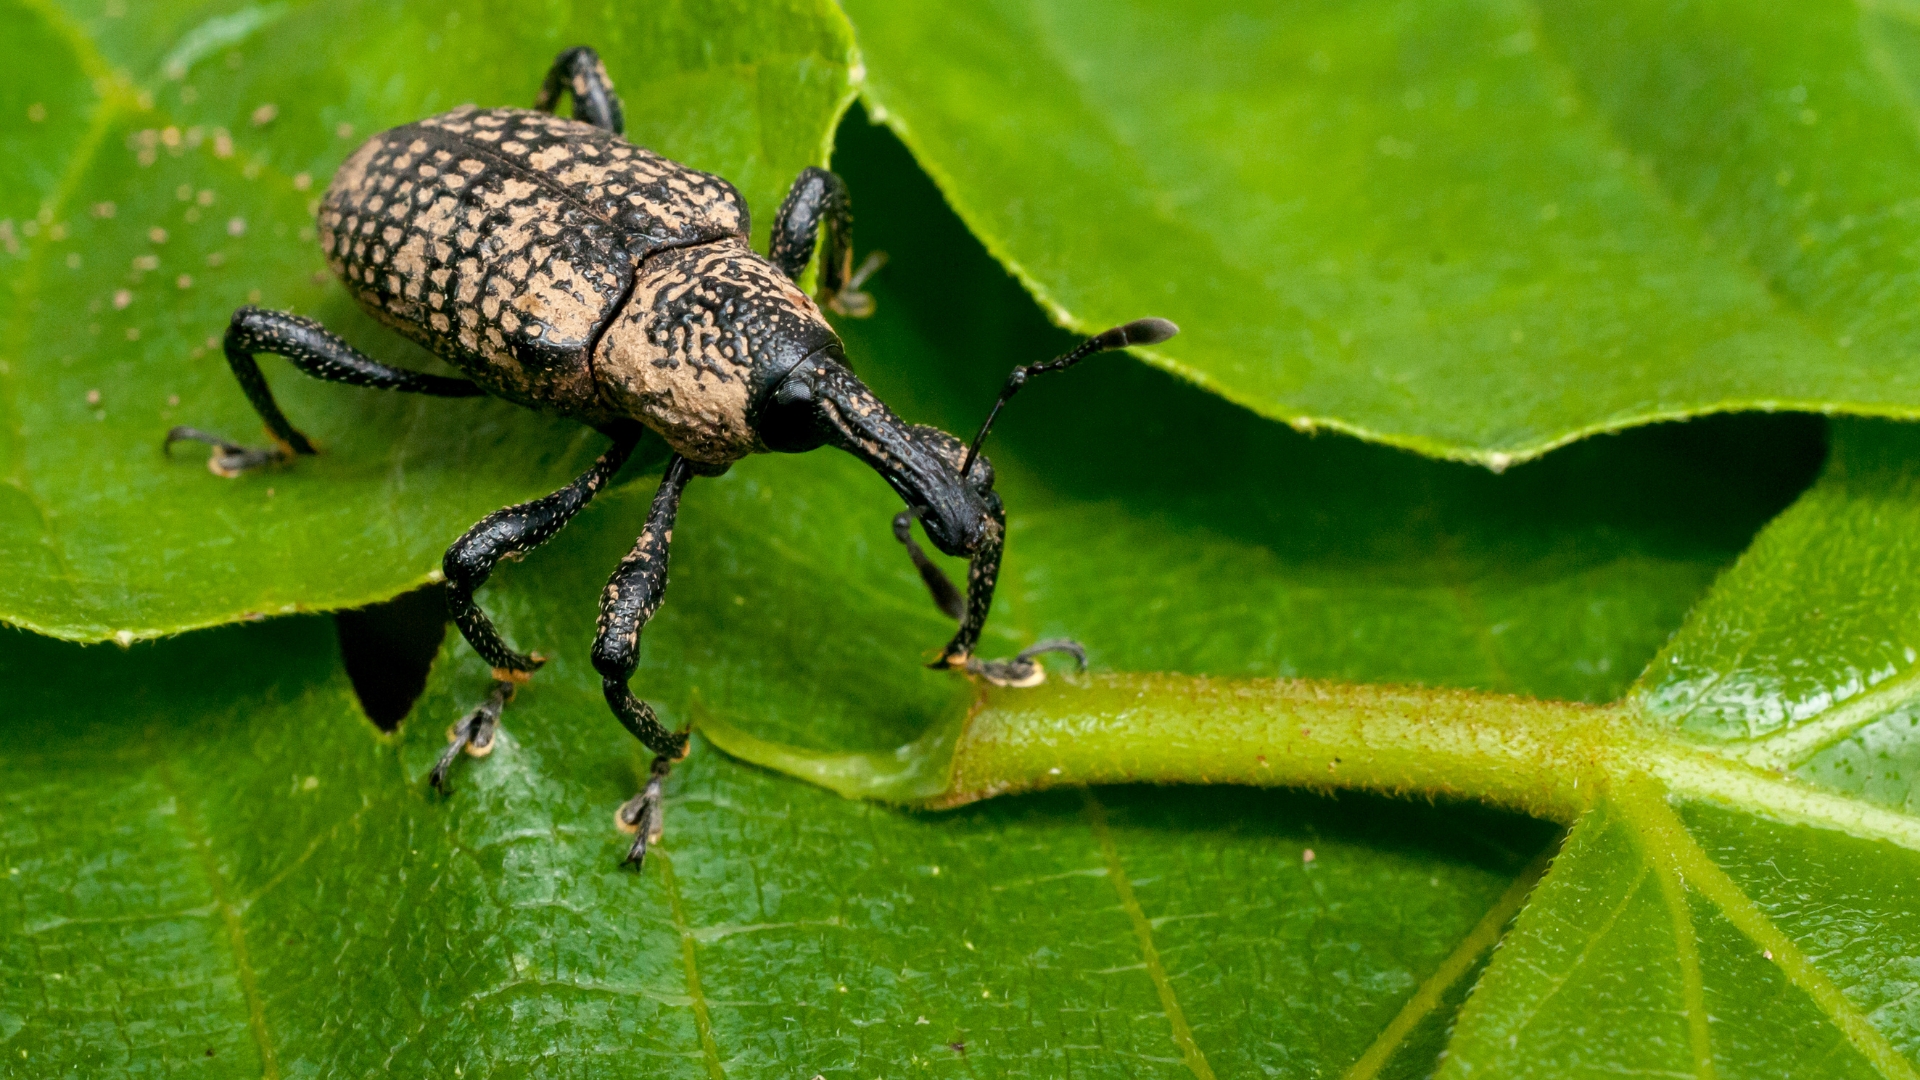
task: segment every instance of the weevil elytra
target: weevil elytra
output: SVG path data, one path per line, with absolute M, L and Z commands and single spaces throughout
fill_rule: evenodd
M 907 505 L 892 525 L 941 609 L 960 625 L 932 666 L 1021 687 L 1046 677 L 1036 655 L 1062 651 L 1085 663 L 1080 645 L 1067 640 L 1040 641 L 1011 659 L 984 661 L 972 655 L 989 611 L 1003 549 L 1005 514 L 980 447 L 1002 407 L 1033 374 L 1065 368 L 1096 352 L 1163 341 L 1178 331 L 1169 321 L 1148 318 L 1103 332 L 1060 358 L 1014 370 L 973 442 L 899 419 L 851 372 L 840 341 L 813 298 L 795 286 L 825 232 L 818 284 L 826 307 L 856 317 L 872 308 L 852 267 L 850 200 L 838 176 L 816 167 L 804 170 L 779 208 L 765 259 L 748 248 L 749 210 L 732 184 L 625 142 L 622 106 L 594 50 L 578 46 L 559 55 L 530 110 L 463 107 L 373 136 L 340 167 L 321 204 L 319 238 L 331 268 L 368 312 L 450 362 L 466 379 L 397 369 L 373 361 L 318 324 L 295 314 L 244 307 L 236 311 L 223 341 L 227 361 L 276 445 L 251 449 L 188 427 L 166 437 L 211 444 L 210 469 L 228 477 L 316 452 L 278 407 L 253 356 L 278 353 L 308 375 L 341 383 L 447 397 L 491 395 L 593 426 L 612 443 L 585 473 L 554 494 L 490 514 L 449 547 L 443 561 L 451 619 L 494 670 L 486 701 L 455 723 L 430 781 L 439 788 L 462 751 L 480 757 L 491 750 L 503 710 L 544 659 L 508 646 L 473 597 L 501 558 L 519 556 L 550 538 L 614 476 L 649 429 L 673 450 L 639 539 L 605 586 L 592 658 L 614 716 L 655 755 L 646 787 L 617 810 L 617 824 L 636 834 L 627 859 L 637 864 L 662 833 L 662 781 L 689 745 L 629 689 L 642 629 L 663 601 L 669 546 L 682 491 L 694 475 L 716 476 L 751 452 L 795 453 L 830 445 L 859 457 L 882 475 Z M 939 551 L 971 560 L 964 595 L 912 539 L 916 518 Z M 570 94 L 574 119 L 557 117 L 556 106 Z

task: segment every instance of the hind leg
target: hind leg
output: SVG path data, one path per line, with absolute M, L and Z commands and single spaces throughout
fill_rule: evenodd
M 238 382 L 278 445 L 263 449 L 248 448 L 188 426 L 170 430 L 162 448 L 167 449 L 176 441 L 199 441 L 215 447 L 208 466 L 215 474 L 232 477 L 270 463 L 288 461 L 296 454 L 315 454 L 313 443 L 289 422 L 279 407 L 253 356 L 262 351 L 284 356 L 301 371 L 315 378 L 351 385 L 448 397 L 484 396 L 485 391 L 467 380 L 394 368 L 371 360 L 315 321 L 296 315 L 246 306 L 235 312 L 224 338 L 224 352 Z

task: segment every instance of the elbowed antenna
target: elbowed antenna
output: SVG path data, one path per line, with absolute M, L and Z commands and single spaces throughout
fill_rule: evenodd
M 1157 318 L 1145 318 L 1109 329 L 1088 339 L 1068 353 L 1049 361 L 1029 366 L 1016 367 L 1011 373 L 999 396 L 971 444 L 960 468 L 961 477 L 966 477 L 979 450 L 1002 408 L 1026 382 L 1030 376 L 1065 369 L 1096 353 L 1137 345 L 1153 345 L 1169 339 L 1179 332 L 1178 326 L 1169 320 Z

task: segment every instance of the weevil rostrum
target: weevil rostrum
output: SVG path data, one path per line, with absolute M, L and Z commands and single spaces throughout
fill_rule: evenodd
M 1009 686 L 1035 686 L 1046 674 L 1034 657 L 1049 651 L 1085 656 L 1072 640 L 1040 641 L 1009 660 L 982 660 L 972 655 L 991 605 L 1004 542 L 1005 514 L 981 445 L 1001 408 L 1033 374 L 1065 368 L 1096 352 L 1163 341 L 1177 331 L 1169 321 L 1148 318 L 1103 332 L 1055 360 L 1014 369 L 971 445 L 935 428 L 904 423 L 856 377 L 819 305 L 796 285 L 825 233 L 818 283 L 826 307 L 856 318 L 872 308 L 852 267 L 850 200 L 840 179 L 821 168 L 804 169 L 778 210 L 766 258 L 749 250 L 749 210 L 731 183 L 625 142 L 622 106 L 595 51 L 581 46 L 560 54 L 530 110 L 465 106 L 373 136 L 342 165 L 321 203 L 319 237 L 331 268 L 368 312 L 451 363 L 465 378 L 402 370 L 375 362 L 309 318 L 247 306 L 236 311 L 223 341 L 228 363 L 276 444 L 252 449 L 191 428 L 175 428 L 166 438 L 210 443 L 212 472 L 228 477 L 316 452 L 280 410 L 253 357 L 278 353 L 310 377 L 442 397 L 493 396 L 593 426 L 612 442 L 587 471 L 556 493 L 488 515 L 450 546 L 443 561 L 451 619 L 492 669 L 494 681 L 482 704 L 455 723 L 430 783 L 442 789 L 458 756 L 489 753 L 504 709 L 544 659 L 509 647 L 474 598 L 497 563 L 546 542 L 615 476 L 648 429 L 673 451 L 639 538 L 604 588 L 592 658 L 614 716 L 655 755 L 647 785 L 617 810 L 616 823 L 636 834 L 626 861 L 637 864 L 663 833 L 662 781 L 689 745 L 629 689 L 642 630 L 664 599 L 671 536 L 682 492 L 693 477 L 719 475 L 747 454 L 838 447 L 872 466 L 907 504 L 892 525 L 939 606 L 959 627 L 932 665 Z M 939 551 L 970 560 L 964 595 L 913 541 L 914 519 Z M 571 95 L 573 120 L 556 116 L 557 104 Z

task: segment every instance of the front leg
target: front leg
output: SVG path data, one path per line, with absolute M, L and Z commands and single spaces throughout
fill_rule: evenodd
M 797 282 L 814 255 L 817 236 L 824 222 L 827 244 L 819 267 L 820 300 L 834 312 L 850 317 L 863 318 L 873 314 L 873 300 L 859 288 L 885 261 L 884 253 L 873 252 L 857 271 L 852 266 L 852 219 L 850 197 L 844 182 L 830 171 L 810 166 L 799 175 L 775 216 L 768 258 L 792 280 Z
M 988 518 L 982 541 L 970 558 L 965 607 L 958 630 L 935 662 L 928 666 L 938 669 L 960 668 L 999 686 L 1030 687 L 1044 682 L 1047 672 L 1034 658 L 1045 653 L 1065 653 L 1074 656 L 1081 671 L 1087 666 L 1084 648 L 1072 639 L 1047 639 L 1031 645 L 1011 659 L 982 660 L 973 655 L 990 611 L 1004 548 L 1005 512 L 997 494 L 989 492 L 986 498 Z M 957 592 L 936 567 L 920 555 L 914 560 L 944 611 L 947 607 L 946 596 Z M 895 536 L 908 546 L 910 555 L 918 555 L 906 522 L 896 518 Z
M 603 678 L 603 692 L 612 711 L 625 728 L 656 755 L 645 788 L 620 808 L 615 819 L 621 829 L 637 833 L 625 862 L 641 864 L 650 845 L 658 842 L 663 832 L 663 783 L 673 763 L 687 754 L 688 735 L 666 730 L 649 704 L 635 696 L 627 684 L 637 666 L 640 634 L 662 602 L 667 584 L 669 549 L 680 497 L 693 472 L 688 461 L 676 454 L 669 462 L 646 523 L 630 553 L 611 576 L 603 594 L 596 640 L 592 650 L 592 663 Z

